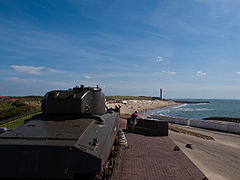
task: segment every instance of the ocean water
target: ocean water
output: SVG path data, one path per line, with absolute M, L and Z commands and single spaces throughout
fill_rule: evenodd
M 186 104 L 182 104 L 174 106 L 171 106 L 160 109 L 147 110 L 144 114 L 149 115 L 159 115 L 168 116 L 179 117 L 196 119 L 200 119 L 210 117 L 229 117 L 240 118 L 240 100 L 235 100 L 209 99 L 185 99 L 183 100 L 192 101 L 207 101 L 211 103 Z

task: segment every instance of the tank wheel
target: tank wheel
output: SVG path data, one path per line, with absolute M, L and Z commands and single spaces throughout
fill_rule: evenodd
M 115 163 L 115 159 L 113 155 L 110 159 L 109 168 L 113 169 Z
M 102 180 L 110 180 L 109 169 L 106 169 L 102 177 Z
M 103 177 L 102 175 L 102 180 L 111 180 L 112 178 L 113 173 L 114 161 L 114 156 L 111 155 L 109 158 L 108 162 L 104 170 Z
M 116 140 L 115 138 L 114 147 L 116 153 L 119 149 L 119 136 L 118 134 Z
M 102 180 L 110 180 L 112 179 L 113 171 L 114 173 L 115 158 L 117 155 L 119 149 L 117 137 L 112 148 L 108 161 L 104 169 L 102 176 Z
M 108 180 L 111 180 L 112 178 L 112 174 L 113 170 L 111 169 L 109 169 L 109 171 Z

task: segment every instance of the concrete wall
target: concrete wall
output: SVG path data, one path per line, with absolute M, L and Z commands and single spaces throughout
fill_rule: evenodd
M 206 129 L 210 129 L 220 131 L 232 133 L 235 133 L 240 134 L 240 124 L 238 123 L 229 122 L 219 121 L 215 121 L 201 120 L 191 119 L 189 125 L 195 127 L 203 128 Z
M 168 122 L 182 125 L 189 125 L 189 119 L 179 118 L 171 118 L 167 119 L 168 121 Z
M 169 117 L 157 116 L 153 116 L 153 118 L 156 118 L 162 120 L 166 120 L 170 123 L 178 124 L 183 125 L 187 125 L 200 128 L 215 130 L 220 131 L 232 133 L 235 133 L 240 134 L 240 123 L 229 122 L 223 121 L 205 120 L 190 119 L 180 118 Z

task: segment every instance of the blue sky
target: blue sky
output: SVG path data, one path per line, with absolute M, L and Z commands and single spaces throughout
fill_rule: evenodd
M 100 85 L 106 95 L 136 95 L 159 96 L 159 88 L 163 88 L 164 98 L 240 98 L 240 1 L 230 0 L 153 0 L 149 1 L 135 0 L 65 0 L 45 0 L 10 0 L 0 0 L 0 95 L 42 95 L 52 89 L 67 89 L 76 85 L 83 84 L 90 86 Z

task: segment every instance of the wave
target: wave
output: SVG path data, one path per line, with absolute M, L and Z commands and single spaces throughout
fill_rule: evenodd
M 191 106 L 193 106 L 206 105 L 210 103 L 197 103 L 195 104 L 191 104 Z
M 176 110 L 178 111 L 182 111 L 186 112 L 189 111 L 187 112 L 200 111 L 212 111 L 215 109 L 201 108 L 180 108 Z
M 177 116 L 175 115 L 182 117 L 186 116 L 185 115 L 185 113 L 193 113 L 197 112 L 195 113 L 200 112 L 215 111 L 215 109 L 203 107 L 199 107 L 191 104 L 182 104 L 174 106 L 173 106 L 160 109 L 156 109 L 158 110 L 151 113 L 153 115 L 155 114 L 165 116 Z
M 208 117 L 240 117 L 240 109 L 239 111 L 240 104 L 240 100 L 236 101 L 237 100 L 211 100 L 211 102 L 209 103 L 205 103 L 189 104 L 185 103 L 183 104 L 179 104 L 175 106 L 170 106 L 160 109 L 149 110 L 147 113 L 151 114 L 167 116 L 190 118 L 200 119 Z
M 190 104 L 180 104 L 178 105 L 177 105 L 169 107 L 169 109 L 175 109 L 187 106 Z
M 157 115 L 155 114 L 162 116 L 166 116 L 166 114 L 162 113 L 156 113 L 152 112 L 151 115 Z

